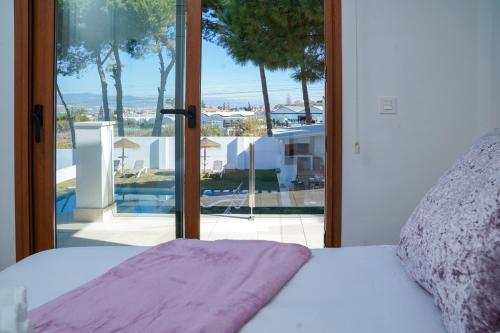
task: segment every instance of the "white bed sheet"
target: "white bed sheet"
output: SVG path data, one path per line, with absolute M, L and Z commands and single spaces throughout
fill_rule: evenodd
M 371 246 L 336 249 L 323 249 L 313 250 L 313 257 L 278 294 L 270 303 L 266 306 L 241 330 L 245 333 L 286 332 L 305 332 L 309 333 L 332 332 L 352 333 L 363 332 L 379 332 L 390 333 L 395 332 L 422 333 L 446 332 L 442 322 L 440 310 L 434 305 L 432 297 L 407 276 L 396 257 L 394 246 Z M 0 272 L 0 287 L 25 286 L 28 292 L 28 307 L 32 309 L 72 289 L 97 276 L 126 259 L 141 252 L 146 248 L 139 247 L 104 247 L 70 248 L 51 250 L 34 255 Z

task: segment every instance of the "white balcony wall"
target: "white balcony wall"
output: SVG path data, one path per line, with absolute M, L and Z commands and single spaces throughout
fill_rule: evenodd
M 247 150 L 250 142 L 256 142 L 256 169 L 272 169 L 277 167 L 278 159 L 278 148 L 279 142 L 273 138 L 235 137 L 207 137 L 211 140 L 220 144 L 220 148 L 208 148 L 206 153 L 207 157 L 207 169 L 211 169 L 215 160 L 221 160 L 226 169 L 246 169 L 249 167 L 248 162 L 248 154 Z M 175 139 L 171 137 L 153 138 L 155 137 L 128 137 L 126 138 L 140 145 L 140 149 L 125 149 L 125 168 L 132 168 L 136 160 L 144 160 L 144 167 L 156 169 L 169 169 L 173 170 L 175 167 Z M 114 159 L 118 160 L 122 153 L 122 149 L 114 149 Z M 203 149 L 200 149 L 200 160 L 203 164 Z
M 57 149 L 56 152 L 56 169 L 59 170 L 64 168 L 69 167 L 75 164 L 76 158 L 75 150 L 71 149 Z
M 214 160 L 221 160 L 226 169 L 249 169 L 248 148 L 250 143 L 255 142 L 256 152 L 256 169 L 271 169 L 280 168 L 282 150 L 280 147 L 283 143 L 275 138 L 261 137 L 209 137 L 209 139 L 220 144 L 220 148 L 208 148 L 206 154 L 207 170 L 212 169 Z M 143 160 L 145 168 L 160 169 L 168 169 L 173 170 L 175 167 L 175 141 L 173 137 L 128 137 L 126 138 L 140 145 L 139 149 L 125 149 L 125 168 L 132 168 L 136 160 Z M 75 169 L 71 167 L 75 165 L 74 150 L 70 149 L 58 149 L 57 154 L 58 182 L 63 181 L 68 179 L 68 175 Z M 115 148 L 113 151 L 113 160 L 121 160 L 122 148 Z M 203 156 L 204 152 L 202 148 L 200 151 L 200 160 L 203 167 Z M 115 137 L 115 142 L 122 138 Z

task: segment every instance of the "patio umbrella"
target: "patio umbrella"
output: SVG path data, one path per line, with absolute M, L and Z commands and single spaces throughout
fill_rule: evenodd
M 126 157 L 124 153 L 125 148 L 130 149 L 139 149 L 140 145 L 132 141 L 125 138 L 123 138 L 118 141 L 114 143 L 114 148 L 121 148 L 122 150 L 122 155 L 118 157 L 122 158 L 121 172 L 123 176 L 124 168 L 124 160 Z
M 220 144 L 205 137 L 202 140 L 201 138 L 200 147 L 204 149 L 204 153 L 203 156 L 204 160 L 203 167 L 203 173 L 207 172 L 206 171 L 206 159 L 207 157 L 206 152 L 207 148 L 220 148 L 221 145 Z

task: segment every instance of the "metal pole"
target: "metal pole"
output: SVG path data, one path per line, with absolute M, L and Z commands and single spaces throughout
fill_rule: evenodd
M 249 169 L 249 199 L 250 215 L 249 219 L 251 220 L 254 218 L 253 213 L 253 209 L 255 206 L 255 147 L 254 143 L 250 143 L 249 146 L 249 160 L 250 164 Z
M 205 146 L 204 149 L 204 154 L 203 158 L 204 156 L 203 170 L 203 174 L 207 173 L 206 172 L 206 163 L 207 165 L 206 161 L 207 157 L 206 152 L 207 148 Z
M 124 152 L 124 147 L 122 147 L 122 156 L 121 160 L 122 159 L 121 171 L 121 175 L 123 178 L 124 170 L 124 161 L 125 157 Z
M 176 115 L 175 118 L 175 214 L 176 238 L 184 238 L 184 211 L 183 207 L 184 185 L 184 117 L 181 115 Z M 185 109 L 184 93 L 185 71 L 184 73 L 185 59 L 185 14 L 186 16 L 185 0 L 176 0 L 176 52 L 175 75 L 175 103 L 174 107 L 177 109 Z

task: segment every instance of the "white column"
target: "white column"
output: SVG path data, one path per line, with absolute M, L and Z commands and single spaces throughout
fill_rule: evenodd
M 76 150 L 76 209 L 74 210 L 73 217 L 75 221 L 90 222 L 108 220 L 112 215 L 112 211 L 114 204 L 114 178 L 113 155 L 113 128 L 114 122 L 87 122 L 75 124 Z

